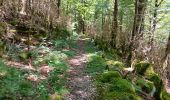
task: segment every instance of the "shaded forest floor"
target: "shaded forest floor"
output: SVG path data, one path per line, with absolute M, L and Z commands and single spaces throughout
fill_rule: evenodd
M 70 37 L 66 39 L 57 39 L 50 41 L 42 43 L 44 45 L 34 46 L 31 50 L 32 52 L 24 51 L 20 48 L 16 48 L 16 51 L 10 52 L 15 56 L 1 60 L 0 65 L 0 99 L 3 100 L 42 100 L 107 100 L 154 100 L 156 95 L 162 99 L 160 100 L 169 100 L 168 98 L 170 97 L 165 90 L 159 91 L 162 87 L 162 82 L 160 78 L 152 69 L 153 69 L 150 63 L 144 61 L 136 63 L 135 68 L 136 66 L 135 72 L 130 71 L 128 66 L 123 63 L 118 51 L 113 49 L 109 51 L 103 51 L 100 45 L 98 45 L 92 40 L 83 36 L 76 35 Z M 30 60 L 27 56 L 28 53 L 32 55 Z M 18 47 L 15 44 L 14 47 Z M 17 51 L 21 49 L 21 51 Z M 155 93 L 160 92 L 157 94 Z

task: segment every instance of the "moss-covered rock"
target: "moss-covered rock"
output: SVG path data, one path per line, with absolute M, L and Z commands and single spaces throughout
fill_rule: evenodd
M 125 66 L 124 63 L 117 61 L 112 60 L 108 60 L 106 63 L 108 66 L 110 71 L 111 70 L 124 70 L 122 69 L 126 67 Z
M 112 80 L 112 85 L 110 87 L 110 91 L 124 92 L 133 93 L 135 93 L 135 89 L 133 85 L 129 80 L 117 78 L 117 79 Z
M 133 94 L 126 92 L 111 92 L 109 93 L 105 96 L 103 100 L 144 100 L 142 98 L 135 94 Z
M 144 76 L 149 77 L 154 74 L 155 74 L 155 72 L 152 66 L 149 66 L 146 71 L 145 70 Z
M 114 79 L 117 78 L 121 78 L 122 77 L 119 72 L 115 71 L 109 71 L 102 74 L 102 75 L 98 77 L 98 81 L 105 83 L 110 82 Z
M 156 90 L 154 96 L 156 98 L 159 100 L 160 100 L 160 95 L 163 88 L 163 82 L 160 77 L 160 76 L 155 73 L 153 74 L 152 74 L 148 76 L 147 75 L 148 80 L 152 81 L 154 84 L 156 88 Z
M 141 75 L 145 75 L 144 74 L 146 71 L 151 65 L 151 64 L 145 61 L 140 61 L 142 62 L 139 62 L 135 64 L 134 65 L 135 70 L 137 74 Z
M 136 82 L 135 83 L 139 88 L 137 90 L 139 89 L 139 91 L 143 91 L 147 93 L 151 94 L 152 97 L 154 95 L 152 95 L 154 91 L 155 93 L 155 88 L 154 83 L 145 79 L 141 78 L 137 78 Z
M 161 95 L 161 100 L 170 100 L 170 94 L 166 92 L 168 91 L 164 90 L 166 89 L 162 90 Z

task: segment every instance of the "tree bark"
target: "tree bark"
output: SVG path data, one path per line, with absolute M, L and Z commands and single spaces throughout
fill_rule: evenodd
M 158 10 L 159 7 L 163 1 L 164 0 L 161 0 L 158 4 L 158 0 L 155 0 L 155 4 L 154 9 L 153 18 L 152 19 L 154 20 L 151 20 L 151 26 L 150 31 L 151 33 L 149 39 L 149 44 L 151 48 L 150 52 L 154 51 L 153 50 L 154 40 L 154 34 L 157 26 L 157 22 Z
M 117 21 L 118 17 L 118 0 L 115 0 L 114 2 L 114 6 L 113 19 L 113 26 L 111 40 L 111 46 L 114 48 L 116 48 L 116 37 L 118 29 L 118 19 Z
M 59 18 L 60 14 L 60 10 L 61 0 L 58 0 L 57 5 L 57 18 Z
M 144 20 L 144 14 L 145 10 L 146 0 L 136 0 L 135 3 L 135 12 L 134 21 L 132 33 L 131 40 L 129 47 L 129 54 L 127 60 L 128 65 L 131 65 L 131 62 L 133 55 L 132 55 L 135 50 L 139 45 L 139 41 L 137 40 L 141 39 L 139 38 L 143 36 L 143 33 L 142 33 L 144 25 L 143 26 Z

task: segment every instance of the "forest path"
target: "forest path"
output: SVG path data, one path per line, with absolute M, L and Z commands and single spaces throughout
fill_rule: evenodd
M 68 60 L 68 61 L 70 65 L 70 67 L 68 71 L 68 83 L 67 85 L 70 90 L 70 93 L 65 95 L 64 98 L 64 100 L 92 100 L 94 99 L 95 89 L 91 79 L 91 76 L 86 73 L 85 69 L 87 61 L 87 55 L 85 49 L 85 48 L 87 44 L 87 40 L 85 39 L 80 39 L 77 41 L 77 45 L 78 47 L 74 50 L 76 51 L 76 55 L 75 57 Z

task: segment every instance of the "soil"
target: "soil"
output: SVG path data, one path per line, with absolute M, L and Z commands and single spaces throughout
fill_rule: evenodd
M 85 51 L 85 49 L 86 41 L 82 39 L 78 41 L 77 42 L 78 48 L 74 51 L 76 51 L 76 55 L 75 57 L 68 60 L 68 61 L 70 65 L 70 69 L 69 67 L 68 74 L 69 78 L 68 79 L 68 83 L 67 85 L 70 90 L 70 93 L 69 93 L 64 96 L 64 100 L 94 100 L 95 94 L 95 88 L 93 84 L 91 76 L 86 73 L 85 69 L 87 61 L 87 55 Z

